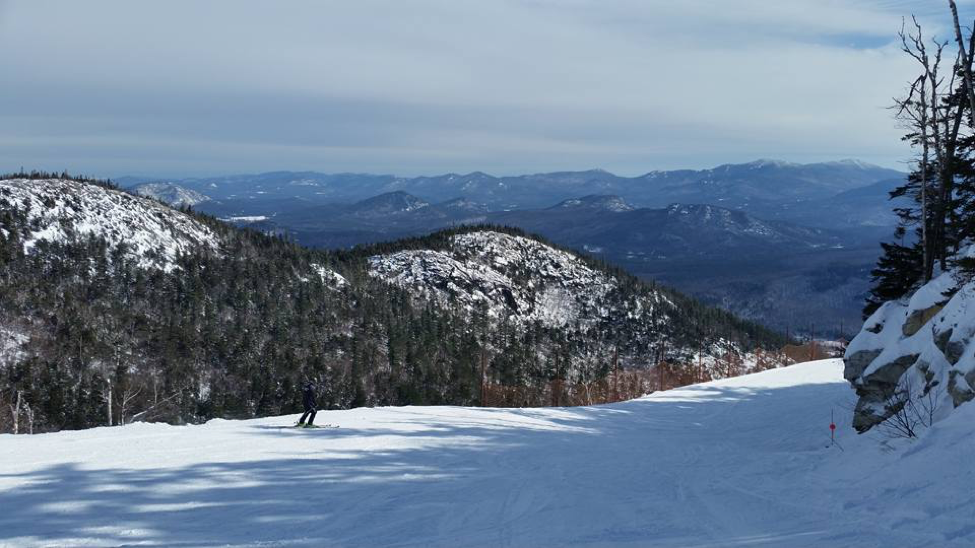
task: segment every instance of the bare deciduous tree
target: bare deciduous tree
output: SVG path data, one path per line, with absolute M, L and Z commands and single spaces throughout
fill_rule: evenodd
M 13 434 L 19 434 L 20 416 L 23 403 L 23 395 L 21 390 L 17 390 L 16 393 L 14 402 L 9 405 L 12 416 L 12 430 Z
M 940 179 L 945 180 L 943 173 L 948 167 L 940 120 L 948 118 L 938 116 L 942 108 L 939 98 L 943 80 L 939 75 L 941 61 L 946 42 L 933 41 L 933 54 L 929 54 L 920 23 L 912 17 L 913 31 L 908 32 L 904 23 L 899 33 L 902 51 L 921 64 L 921 74 L 909 85 L 906 97 L 895 99 L 896 116 L 905 126 L 913 143 L 921 148 L 921 156 L 918 163 L 920 201 L 921 205 L 920 224 L 924 282 L 929 281 L 933 275 L 934 254 L 931 246 L 938 237 L 937 228 L 932 226 L 929 204 L 930 194 L 928 176 L 931 170 L 931 151 L 933 147 L 937 168 L 942 175 Z M 935 222 L 940 217 L 935 215 Z
M 932 426 L 937 406 L 937 398 L 932 386 L 926 386 L 919 389 L 908 379 L 902 379 L 897 386 L 892 388 L 885 393 L 884 402 L 885 412 L 890 416 L 879 425 L 881 430 L 890 437 L 897 438 L 916 438 L 922 429 Z

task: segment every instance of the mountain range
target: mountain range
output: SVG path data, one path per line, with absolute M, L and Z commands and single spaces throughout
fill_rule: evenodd
M 494 211 L 513 209 L 536 209 L 585 195 L 617 195 L 636 207 L 664 207 L 672 203 L 703 203 L 744 210 L 760 217 L 782 220 L 804 219 L 816 226 L 836 226 L 840 222 L 854 226 L 862 224 L 859 219 L 826 220 L 812 212 L 830 212 L 829 206 L 841 203 L 838 197 L 845 192 L 878 184 L 871 196 L 882 206 L 887 198 L 886 191 L 905 177 L 903 173 L 853 160 L 807 164 L 797 164 L 772 160 L 760 160 L 743 164 L 728 164 L 705 170 L 653 171 L 637 177 L 622 177 L 603 170 L 546 173 L 512 176 L 494 176 L 479 172 L 405 178 L 391 175 L 354 174 L 326 174 L 314 172 L 282 172 L 162 181 L 123 176 L 115 182 L 130 188 L 147 182 L 167 182 L 203 194 L 215 202 L 207 207 L 213 212 L 228 215 L 256 215 L 327 203 L 352 203 L 390 192 L 404 191 L 432 204 L 463 197 Z
M 78 428 L 128 420 L 127 409 L 150 409 L 169 422 L 195 422 L 214 417 L 257 416 L 298 409 L 301 381 L 312 379 L 323 387 L 322 406 L 485 403 L 489 393 L 510 405 L 536 405 L 571 401 L 593 391 L 615 367 L 638 373 L 666 361 L 681 378 L 728 375 L 732 364 L 759 364 L 760 348 L 779 349 L 786 338 L 755 324 L 516 229 L 480 226 L 454 228 L 423 236 L 343 250 L 316 250 L 118 190 L 110 185 L 38 175 L 0 180 L 0 261 L 4 266 L 0 288 L 0 357 L 0 394 L 21 393 L 31 407 L 37 429 Z M 376 211 L 390 214 L 390 200 L 382 199 L 367 207 L 351 207 L 348 215 L 370 219 Z M 430 207 L 400 195 L 400 205 L 418 212 Z
M 173 186 L 208 197 L 193 207 L 224 219 L 270 233 L 288 235 L 304 245 L 333 249 L 419 235 L 450 226 L 481 224 L 518 227 L 621 266 L 643 278 L 657 280 L 782 331 L 844 335 L 844 327 L 857 324 L 881 240 L 889 236 L 896 221 L 888 194 L 904 177 L 903 173 L 853 160 L 808 164 L 760 160 L 702 170 L 654 171 L 638 177 L 620 177 L 601 170 L 495 177 L 482 173 L 406 178 L 378 175 L 298 173 L 284 172 L 171 182 L 162 188 L 171 194 Z M 158 183 L 138 183 L 130 190 L 172 203 L 167 194 L 151 191 Z

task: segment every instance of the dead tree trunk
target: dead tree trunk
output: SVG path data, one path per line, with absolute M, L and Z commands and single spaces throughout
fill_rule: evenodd
M 949 0 L 949 4 L 952 15 L 956 39 L 960 54 L 963 59 L 969 59 L 969 55 L 966 51 L 965 42 L 961 31 L 956 3 L 954 0 Z M 975 89 L 973 89 L 973 83 L 971 66 L 971 62 L 964 62 L 962 68 L 965 81 L 965 87 L 971 111 L 975 116 Z
M 919 162 L 919 196 L 921 204 L 920 219 L 923 281 L 927 282 L 933 277 L 934 263 L 945 256 L 947 231 L 945 225 L 953 177 L 951 173 L 952 165 L 949 149 L 953 151 L 957 134 L 950 131 L 946 122 L 944 136 L 940 125 L 950 117 L 940 116 L 939 93 L 942 82 L 938 77 L 943 51 L 948 42 L 933 42 L 933 54 L 929 55 L 920 24 L 912 17 L 914 31 L 908 33 L 903 26 L 900 32 L 901 49 L 921 65 L 922 73 L 910 86 L 908 96 L 902 100 L 897 100 L 897 116 L 907 124 L 914 133 L 914 144 L 921 147 L 921 158 Z M 931 169 L 931 151 L 933 147 L 939 183 L 935 201 L 931 203 L 929 176 Z
M 111 380 L 110 378 L 106 378 L 106 394 L 104 395 L 104 399 L 106 403 L 107 423 L 108 426 L 113 426 L 113 413 L 112 406 L 113 392 Z
M 21 410 L 22 402 L 22 391 L 17 389 L 15 403 L 10 404 L 10 409 L 12 414 L 13 424 L 12 428 L 15 435 L 19 433 L 19 419 Z
M 25 413 L 27 418 L 28 424 L 28 433 L 32 435 L 34 432 L 34 413 L 32 408 L 29 404 L 25 404 Z

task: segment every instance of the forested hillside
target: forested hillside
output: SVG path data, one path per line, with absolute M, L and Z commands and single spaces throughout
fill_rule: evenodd
M 379 256 L 409 250 L 444 250 L 459 233 L 503 234 L 503 229 L 478 227 L 337 253 L 309 249 L 253 231 L 241 230 L 190 210 L 177 211 L 152 200 L 122 193 L 109 184 L 24 174 L 0 179 L 0 397 L 7 411 L 0 415 L 0 431 L 31 428 L 36 431 L 89 427 L 141 419 L 191 423 L 214 417 L 252 417 L 293 412 L 300 404 L 299 384 L 307 378 L 317 382 L 323 407 L 413 404 L 462 404 L 548 405 L 604 401 L 655 389 L 651 382 L 675 384 L 706 376 L 721 376 L 742 371 L 742 358 L 756 362 L 755 348 L 779 348 L 785 341 L 776 334 L 667 290 L 511 230 L 508 235 L 532 242 L 538 252 L 557 254 L 613 283 L 613 290 L 591 304 L 604 310 L 596 329 L 537 321 L 514 321 L 512 310 L 457 306 L 454 301 L 430 299 L 412 288 L 389 283 L 372 268 Z M 513 275 L 511 292 L 527 292 L 526 278 Z M 650 376 L 646 372 L 660 363 L 669 364 Z M 630 302 L 629 307 L 614 307 L 611 302 Z

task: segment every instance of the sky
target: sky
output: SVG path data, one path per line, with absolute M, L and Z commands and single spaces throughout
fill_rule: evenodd
M 902 16 L 917 13 L 927 32 L 939 38 L 952 38 L 947 1 L 849 0 L 387 0 L 259 2 L 248 0 L 133 2 L 127 0 L 0 0 L 0 170 L 43 169 L 102 176 L 184 177 L 285 170 L 388 173 L 410 175 L 481 171 L 498 175 L 597 168 L 632 176 L 656 169 L 700 168 L 766 157 L 801 162 L 855 158 L 902 170 L 910 156 L 889 106 L 916 71 L 896 43 Z M 975 4 L 960 2 L 964 21 L 975 17 Z

